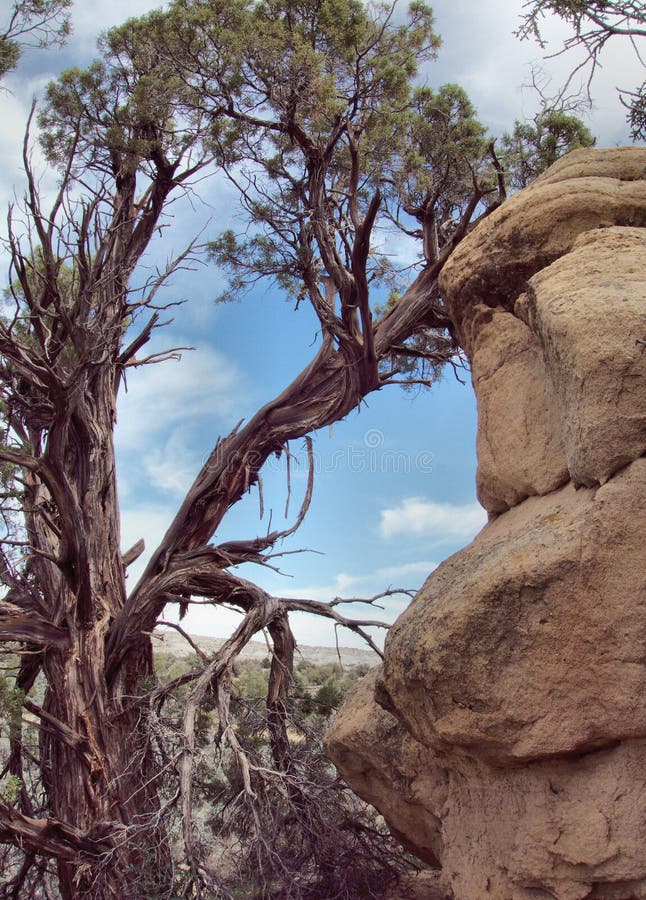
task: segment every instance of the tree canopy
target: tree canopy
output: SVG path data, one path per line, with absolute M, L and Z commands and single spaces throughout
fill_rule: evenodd
M 501 142 L 503 160 L 509 163 L 507 167 L 509 174 L 510 185 L 514 188 L 522 190 L 566 152 L 582 147 L 594 146 L 595 140 L 589 130 L 579 118 L 563 111 L 545 110 L 536 115 L 533 122 L 516 122 L 512 133 L 503 135 Z

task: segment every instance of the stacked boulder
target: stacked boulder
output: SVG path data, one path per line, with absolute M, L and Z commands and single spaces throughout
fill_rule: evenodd
M 327 734 L 327 751 L 354 790 L 378 808 L 402 843 L 441 872 L 442 893 L 457 900 L 531 900 L 535 898 L 627 900 L 646 897 L 646 343 L 646 148 L 574 151 L 485 220 L 459 247 L 443 271 L 442 285 L 457 335 L 470 360 L 478 407 L 478 496 L 490 519 L 476 539 L 437 568 L 388 634 L 383 667 L 368 674 L 348 698 Z

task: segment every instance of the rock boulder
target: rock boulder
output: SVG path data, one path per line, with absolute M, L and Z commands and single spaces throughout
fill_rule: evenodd
M 327 751 L 356 791 L 378 807 L 401 841 L 436 868 L 443 892 L 456 900 L 531 900 L 535 898 L 623 900 L 646 897 L 646 555 L 644 536 L 646 487 L 646 149 L 578 151 L 561 160 L 532 186 L 507 202 L 464 240 L 444 270 L 442 284 L 454 323 L 470 359 L 478 407 L 478 494 L 491 519 L 472 543 L 439 566 L 388 634 L 383 667 L 368 675 L 347 700 L 327 735 Z

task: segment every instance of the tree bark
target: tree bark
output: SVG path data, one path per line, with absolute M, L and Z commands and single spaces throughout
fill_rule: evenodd
M 152 675 L 151 639 L 139 637 L 122 661 L 117 678 L 108 683 L 105 676 L 105 642 L 110 625 L 126 602 L 125 579 L 122 563 L 113 440 L 115 384 L 113 370 L 104 369 L 77 384 L 50 429 L 44 457 L 46 466 L 57 474 L 58 488 L 67 498 L 58 563 L 41 559 L 40 565 L 52 570 L 42 582 L 56 586 L 57 595 L 48 598 L 56 613 L 55 622 L 67 632 L 68 646 L 46 648 L 42 661 L 47 687 L 42 714 L 41 757 L 44 779 L 52 815 L 89 836 L 110 832 L 111 850 L 91 864 L 59 856 L 58 863 L 62 894 L 70 898 L 85 894 L 97 897 L 145 896 L 147 889 L 169 887 L 170 871 L 163 830 L 156 820 L 159 808 L 155 770 L 139 695 L 141 682 Z M 30 530 L 37 544 L 45 544 L 42 515 L 33 514 Z

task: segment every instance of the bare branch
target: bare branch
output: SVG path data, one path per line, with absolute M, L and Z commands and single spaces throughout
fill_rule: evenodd
M 85 859 L 92 860 L 111 850 L 111 845 L 106 835 L 99 833 L 87 834 L 67 824 L 52 818 L 44 819 L 34 819 L 26 816 L 0 799 L 0 841 L 13 844 L 23 849 L 73 863 L 81 863 Z

